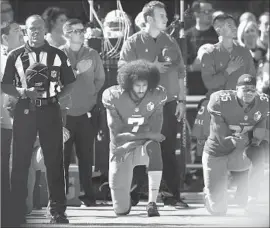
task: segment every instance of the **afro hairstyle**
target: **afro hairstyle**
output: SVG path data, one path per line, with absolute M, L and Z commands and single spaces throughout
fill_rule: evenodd
M 144 80 L 148 82 L 148 90 L 151 91 L 157 87 L 160 81 L 160 74 L 158 68 L 152 63 L 146 60 L 136 60 L 128 63 L 122 66 L 118 71 L 117 80 L 120 87 L 126 91 L 131 91 L 133 87 L 134 82 L 137 81 L 144 81 Z

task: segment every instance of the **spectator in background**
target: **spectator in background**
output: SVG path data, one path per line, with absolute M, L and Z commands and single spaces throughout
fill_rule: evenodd
M 242 14 L 239 18 L 239 24 L 240 24 L 245 21 L 251 21 L 256 23 L 257 21 L 256 17 L 253 13 L 249 12 L 246 12 Z
M 214 18 L 220 15 L 224 14 L 224 12 L 220 10 L 216 10 L 218 11 L 213 12 L 212 17 L 212 22 Z
M 11 22 L 14 20 L 14 13 L 11 5 L 9 1 L 7 0 L 2 0 L 1 3 L 1 29 L 3 25 L 3 27 L 5 27 Z
M 135 25 L 137 32 L 145 28 L 146 25 L 145 22 L 143 14 L 143 12 L 140 12 L 136 17 L 134 21 L 135 23 Z
M 188 52 L 187 53 L 187 77 L 188 93 L 191 95 L 204 95 L 207 91 L 203 83 L 201 76 L 201 68 L 200 62 L 197 57 L 197 53 L 199 49 L 202 45 L 207 43 L 214 44 L 218 42 L 218 36 L 212 25 L 212 17 L 213 9 L 211 3 L 204 0 L 195 1 L 192 5 L 192 9 L 194 13 L 196 20 L 196 25 L 188 30 L 186 32 L 186 42 Z
M 85 195 L 78 197 L 85 206 L 95 205 L 95 195 L 92 183 L 93 144 L 97 131 L 96 121 L 97 109 L 96 105 L 97 99 L 97 95 L 105 82 L 105 75 L 103 65 L 98 53 L 93 49 L 84 46 L 84 35 L 85 29 L 82 23 L 79 19 L 70 19 L 64 24 L 63 29 L 67 43 L 63 46 L 59 48 L 64 51 L 68 57 L 76 77 L 76 81 L 74 84 L 72 93 L 70 95 L 72 106 L 67 110 L 66 127 L 70 133 L 70 139 L 66 142 L 64 150 L 64 158 L 66 183 L 69 183 L 69 167 L 73 144 L 75 143 L 76 152 L 78 161 L 80 181 L 84 191 Z M 68 193 L 68 185 L 66 185 L 66 190 Z
M 47 33 L 46 35 L 46 39 L 50 45 L 57 47 L 64 45 L 66 42 L 63 32 L 63 25 L 67 20 L 67 12 L 65 9 L 57 7 L 50 7 L 46 9 L 42 15 L 43 18 L 46 24 Z
M 249 51 L 245 48 L 239 45 L 235 40 L 237 36 L 237 30 L 235 21 L 233 17 L 225 14 L 218 16 L 214 19 L 213 24 L 214 27 L 219 36 L 219 42 L 213 46 L 214 48 L 203 54 L 201 62 L 202 68 L 202 75 L 203 81 L 206 86 L 208 90 L 207 96 L 214 92 L 223 89 L 233 89 L 235 86 L 238 79 L 242 74 L 247 73 L 251 75 L 256 75 L 256 73 L 252 57 Z
M 259 22 L 260 38 L 258 39 L 257 46 L 262 49 L 265 50 L 266 53 L 269 45 L 269 12 L 264 12 L 259 18 Z
M 12 135 L 12 120 L 7 108 L 10 108 L 9 96 L 1 91 L 1 145 L 1 209 L 1 225 L 4 227 L 9 226 L 13 218 L 10 216 L 12 212 L 12 208 L 10 206 L 10 168 L 9 164 L 10 160 L 10 154 Z M 8 53 L 14 49 L 24 44 L 23 35 L 19 25 L 15 22 L 13 22 L 9 24 L 6 23 L 1 25 L 1 42 L 1 76 L 0 80 L 2 81 L 2 76 L 3 76 L 7 58 Z
M 177 42 L 169 35 L 165 31 L 168 21 L 164 3 L 157 1 L 151 1 L 144 6 L 143 13 L 146 24 L 145 28 L 127 39 L 122 48 L 118 65 L 119 68 L 125 64 L 134 60 L 140 59 L 144 59 L 155 63 L 161 74 L 161 79 L 160 84 L 166 88 L 168 99 L 163 109 L 163 115 L 164 119 L 162 129 L 162 134 L 167 138 L 161 143 L 163 164 L 163 178 L 165 181 L 171 194 L 173 195 L 172 200 L 168 201 L 169 196 L 163 198 L 164 203 L 174 206 L 177 208 L 185 208 L 189 206 L 180 199 L 180 174 L 175 152 L 176 148 L 176 140 L 178 121 L 180 121 L 184 115 L 186 110 L 186 102 L 184 81 L 185 75 L 185 69 L 181 52 Z M 142 183 L 138 182 L 138 186 L 131 192 L 131 197 L 135 205 L 139 202 L 139 192 Z M 145 172 L 145 167 L 135 167 L 134 175 L 134 179 L 137 180 L 141 178 Z
M 253 58 L 256 70 L 257 70 L 259 64 L 265 56 L 266 52 L 261 49 L 257 47 L 257 41 L 259 37 L 259 32 L 258 28 L 257 23 L 253 21 L 249 21 L 245 20 L 246 21 L 241 22 L 239 26 L 238 25 L 238 30 L 237 34 L 238 42 L 241 46 L 245 47 L 250 50 L 250 52 Z

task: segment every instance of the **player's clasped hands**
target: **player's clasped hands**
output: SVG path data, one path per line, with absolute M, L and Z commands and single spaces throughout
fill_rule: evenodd
M 171 64 L 170 62 L 160 62 L 159 63 L 158 58 L 157 56 L 154 62 L 155 65 L 158 69 L 160 73 L 165 73 L 169 68 Z
M 233 58 L 229 61 L 227 68 L 228 75 L 229 74 L 230 74 L 237 70 L 241 67 L 243 66 L 244 62 L 243 63 L 243 58 L 239 56 L 235 57 L 231 57 Z
M 133 142 L 135 141 L 130 141 L 132 142 L 128 142 L 120 146 L 115 149 L 113 154 L 111 158 L 111 161 L 122 162 L 124 161 L 130 150 L 135 149 L 137 145 Z
M 238 134 L 234 136 L 232 136 L 233 138 L 233 142 L 237 150 L 238 149 L 245 149 L 246 147 L 249 143 L 249 139 L 247 135 L 248 134 Z

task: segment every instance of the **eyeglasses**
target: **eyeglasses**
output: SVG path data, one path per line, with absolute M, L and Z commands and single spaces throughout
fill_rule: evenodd
M 76 29 L 67 31 L 67 33 L 74 33 L 78 35 L 83 34 L 87 31 L 83 28 L 84 29 Z

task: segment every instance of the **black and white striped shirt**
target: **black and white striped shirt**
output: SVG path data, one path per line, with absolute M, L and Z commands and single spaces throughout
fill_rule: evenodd
M 49 78 L 50 80 L 49 91 L 44 91 L 41 98 L 55 97 L 59 91 L 61 87 L 71 83 L 75 81 L 75 77 L 71 66 L 69 60 L 64 52 L 50 45 L 45 41 L 45 43 L 41 48 L 36 48 L 30 47 L 28 43 L 16 49 L 9 53 L 6 64 L 2 81 L 2 84 L 12 84 L 20 88 L 27 88 L 25 73 L 26 69 L 34 63 L 39 62 L 49 67 Z

